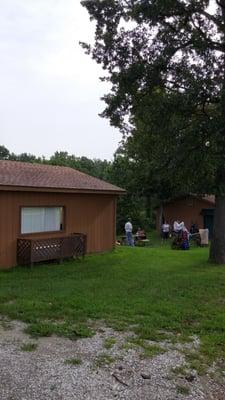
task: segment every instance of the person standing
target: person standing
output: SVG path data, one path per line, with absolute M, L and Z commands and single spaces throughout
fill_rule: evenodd
M 184 226 L 184 222 L 180 222 L 180 220 L 175 220 L 177 221 L 174 221 L 173 229 L 175 234 L 180 235 L 182 233 Z
M 170 225 L 165 221 L 162 225 L 161 229 L 162 231 L 162 238 L 163 240 L 167 240 L 169 237 L 170 229 Z
M 129 218 L 125 225 L 126 241 L 128 245 L 133 247 L 134 246 L 134 242 L 132 233 L 133 227 L 130 219 Z

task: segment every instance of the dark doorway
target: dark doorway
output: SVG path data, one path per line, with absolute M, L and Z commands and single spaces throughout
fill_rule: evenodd
M 203 216 L 204 229 L 208 229 L 209 231 L 209 239 L 211 239 L 213 235 L 213 231 L 214 217 L 214 209 L 203 209 L 201 213 Z

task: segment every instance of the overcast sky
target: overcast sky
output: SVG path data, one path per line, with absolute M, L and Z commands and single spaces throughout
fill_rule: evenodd
M 104 103 L 100 101 L 100 97 L 107 92 L 107 87 L 99 81 L 102 71 L 89 56 L 85 55 L 79 44 L 79 40 L 89 42 L 93 39 L 94 25 L 90 23 L 87 11 L 81 6 L 79 0 L 0 0 L 0 85 L 1 89 L 0 104 L 0 144 L 6 146 L 11 152 L 20 153 L 25 152 L 47 156 L 52 154 L 57 150 L 66 151 L 77 156 L 86 156 L 90 158 L 112 159 L 121 137 L 118 131 L 109 126 L 108 121 L 101 118 L 97 115 L 104 109 Z

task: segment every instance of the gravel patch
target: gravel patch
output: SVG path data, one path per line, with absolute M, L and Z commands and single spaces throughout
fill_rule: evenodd
M 0 323 L 0 400 L 117 400 L 173 400 L 177 399 L 196 400 L 225 400 L 225 382 L 214 382 L 210 376 L 200 377 L 193 371 L 186 377 L 172 372 L 173 368 L 185 366 L 185 357 L 182 351 L 182 345 L 174 346 L 166 342 L 160 343 L 165 352 L 151 358 L 143 358 L 143 348 L 136 346 L 130 348 L 127 344 L 132 333 L 117 332 L 104 326 L 98 326 L 95 336 L 75 341 L 54 336 L 35 340 L 31 338 L 23 332 L 26 325 L 17 321 L 11 321 L 9 327 L 8 323 Z M 193 338 L 193 348 L 197 348 L 199 344 L 198 338 Z M 29 344 L 32 351 L 23 351 L 24 346 Z M 24 347 L 29 349 L 29 345 Z

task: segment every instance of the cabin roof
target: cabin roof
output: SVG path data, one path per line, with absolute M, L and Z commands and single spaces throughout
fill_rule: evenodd
M 75 192 L 90 192 L 114 194 L 124 194 L 125 190 L 121 188 L 72 168 L 60 166 L 55 166 L 43 164 L 21 162 L 17 161 L 0 160 L 0 190 L 27 190 L 29 189 L 34 190 L 57 191 L 66 192 L 70 191 Z

